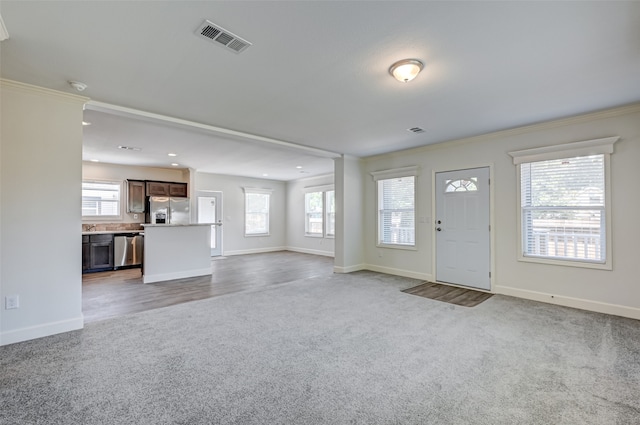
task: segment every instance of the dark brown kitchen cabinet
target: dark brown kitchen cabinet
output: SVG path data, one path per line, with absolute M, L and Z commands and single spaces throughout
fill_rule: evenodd
M 146 196 L 170 196 L 169 187 L 170 189 L 170 183 L 163 182 L 147 181 L 146 184 Z
M 138 180 L 127 180 L 127 213 L 145 213 L 145 182 Z
M 83 235 L 83 262 L 83 272 L 112 270 L 114 266 L 113 249 L 113 234 L 98 234 L 96 235 Z
M 90 269 L 90 249 L 89 236 L 83 235 L 82 238 L 82 271 L 84 272 Z
M 146 181 L 146 196 L 165 196 L 186 197 L 188 196 L 187 183 L 162 182 L 152 181 Z
M 187 183 L 170 183 L 169 189 L 170 195 L 170 196 L 181 197 L 188 197 L 187 187 Z

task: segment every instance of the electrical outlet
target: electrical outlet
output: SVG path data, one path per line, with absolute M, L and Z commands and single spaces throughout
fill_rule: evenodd
M 5 297 L 5 309 L 9 310 L 10 309 L 15 309 L 19 308 L 19 295 L 10 295 Z
M 138 214 L 134 214 L 133 217 L 136 221 L 138 218 Z

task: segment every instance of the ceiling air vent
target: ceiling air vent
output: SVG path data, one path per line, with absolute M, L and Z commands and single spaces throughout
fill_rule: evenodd
M 251 43 L 243 39 L 206 19 L 195 32 L 200 37 L 226 48 L 236 53 L 240 53 L 248 48 L 251 44 Z
M 414 133 L 423 133 L 426 131 L 423 129 L 418 127 L 414 127 L 407 130 Z

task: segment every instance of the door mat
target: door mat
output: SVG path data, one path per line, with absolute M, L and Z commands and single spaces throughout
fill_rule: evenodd
M 473 307 L 492 297 L 493 294 L 467 289 L 429 282 L 426 282 L 417 286 L 401 291 L 406 293 L 453 304 L 466 307 Z

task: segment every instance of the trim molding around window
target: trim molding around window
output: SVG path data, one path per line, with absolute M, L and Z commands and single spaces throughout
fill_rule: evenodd
M 510 152 L 517 169 L 518 234 L 519 240 L 518 261 L 608 270 L 612 270 L 610 159 L 614 144 L 620 137 L 605 138 Z M 561 191 L 554 189 L 553 183 L 560 184 Z
M 371 174 L 376 184 L 377 225 L 376 247 L 401 249 L 416 250 L 416 211 L 415 206 L 417 179 L 419 172 L 419 166 L 407 167 L 371 172 Z
M 273 191 L 272 189 L 244 187 L 245 209 L 245 237 L 266 236 L 270 236 L 270 197 Z
M 122 209 L 123 191 L 123 181 L 102 180 L 82 179 L 82 221 L 88 221 L 121 220 L 123 217 Z

